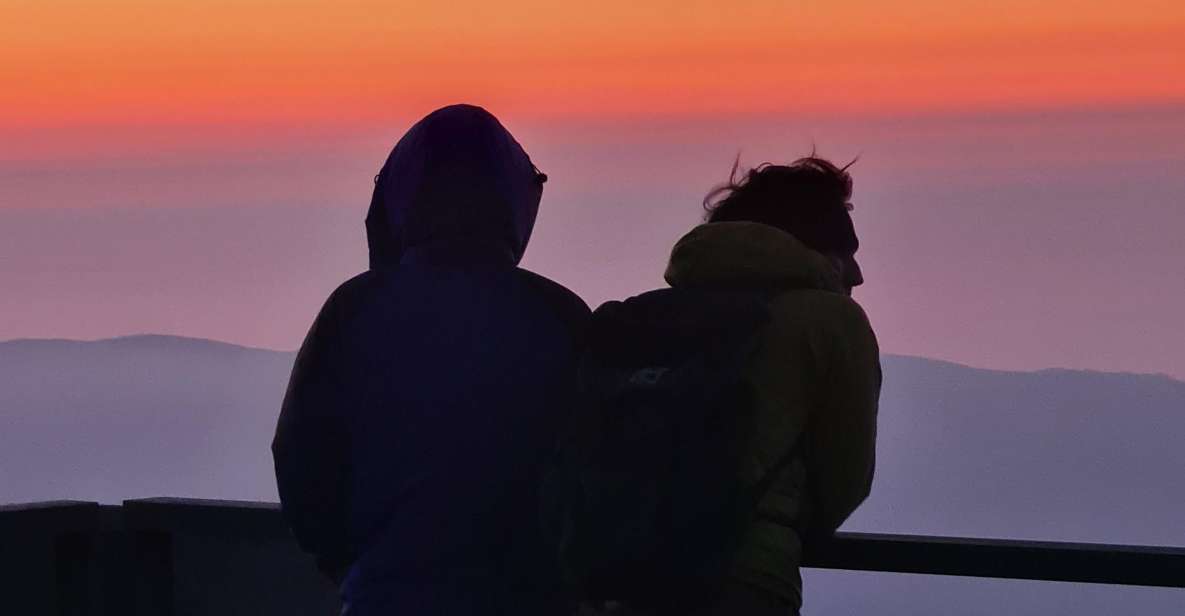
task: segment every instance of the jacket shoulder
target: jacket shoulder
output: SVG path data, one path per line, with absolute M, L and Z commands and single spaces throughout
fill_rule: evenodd
M 330 294 L 329 300 L 349 300 L 357 297 L 380 285 L 382 274 L 373 270 L 369 270 L 358 274 L 343 282 Z
M 774 298 L 771 303 L 771 313 L 776 323 L 805 325 L 813 329 L 832 332 L 871 332 L 870 322 L 863 308 L 849 296 L 829 291 L 805 289 L 786 292 Z
M 517 272 L 529 287 L 536 291 L 553 310 L 570 330 L 579 331 L 585 326 L 591 313 L 590 308 L 578 295 L 562 285 L 543 276 L 527 270 L 519 268 Z
M 341 283 L 330 293 L 323 306 L 322 312 L 335 318 L 353 313 L 366 304 L 383 295 L 383 290 L 391 283 L 389 274 L 369 270 L 358 274 Z
M 863 308 L 854 299 L 842 294 L 818 290 L 797 290 L 785 293 L 773 300 L 770 310 L 771 319 L 769 340 L 781 348 L 797 348 L 809 355 L 820 374 L 835 368 L 836 364 L 872 366 L 879 363 L 879 346 L 875 333 Z

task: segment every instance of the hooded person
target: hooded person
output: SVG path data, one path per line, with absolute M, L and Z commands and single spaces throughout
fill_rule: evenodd
M 496 118 L 480 107 L 457 105 L 435 110 L 411 128 L 395 147 L 378 175 L 366 223 L 371 269 L 346 282 L 330 295 L 299 350 L 282 407 L 272 448 L 283 515 L 301 547 L 315 557 L 322 571 L 339 583 L 345 610 L 352 615 L 399 613 L 434 615 L 561 613 L 567 606 L 550 555 L 536 531 L 538 476 L 573 396 L 578 333 L 588 315 L 587 305 L 564 287 L 518 267 L 532 232 L 545 179 L 522 148 Z

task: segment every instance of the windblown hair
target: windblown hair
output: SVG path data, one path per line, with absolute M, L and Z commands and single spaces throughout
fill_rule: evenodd
M 813 154 L 786 165 L 761 164 L 749 170 L 738 179 L 739 156 L 732 168 L 728 182 L 711 190 L 703 201 L 707 222 L 748 221 L 771 225 L 789 233 L 814 250 L 825 253 L 854 254 L 858 248 L 858 242 L 850 216 L 853 181 L 847 170 L 855 160 L 842 167 Z

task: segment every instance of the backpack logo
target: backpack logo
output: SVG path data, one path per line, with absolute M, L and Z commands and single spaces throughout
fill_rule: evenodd
M 630 377 L 628 381 L 630 385 L 645 387 L 652 387 L 657 386 L 665 374 L 669 372 L 671 368 L 665 367 L 647 367 L 635 371 Z

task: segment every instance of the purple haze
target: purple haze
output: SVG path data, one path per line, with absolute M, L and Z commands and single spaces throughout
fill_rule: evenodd
M 526 266 L 567 284 L 593 304 L 660 285 L 664 259 L 671 243 L 700 218 L 700 198 L 726 174 L 738 150 L 743 164 L 791 159 L 818 145 L 819 154 L 845 162 L 858 155 L 854 217 L 862 237 L 861 260 L 869 283 L 855 294 L 868 310 L 886 351 L 954 360 L 977 366 L 1022 370 L 1053 366 L 1185 375 L 1185 241 L 1185 107 L 1151 109 L 870 119 L 764 118 L 550 123 L 503 117 L 550 179 Z M 96 338 L 143 332 L 181 334 L 280 349 L 295 348 L 327 292 L 366 265 L 362 226 L 373 175 L 405 124 L 362 131 L 250 136 L 250 148 L 232 134 L 207 138 L 202 148 L 92 146 L 72 155 L 0 153 L 0 339 L 23 337 Z

